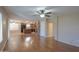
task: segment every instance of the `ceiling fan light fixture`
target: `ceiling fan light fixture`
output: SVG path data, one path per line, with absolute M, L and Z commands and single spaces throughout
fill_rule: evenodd
M 40 15 L 41 19 L 42 18 L 46 16 L 43 14 Z

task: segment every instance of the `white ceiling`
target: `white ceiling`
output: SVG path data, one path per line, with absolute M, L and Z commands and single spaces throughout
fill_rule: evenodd
M 38 16 L 34 16 L 36 11 L 41 9 L 52 10 L 53 13 L 57 16 L 57 15 L 61 15 L 74 14 L 79 13 L 79 6 L 8 6 L 4 7 L 9 14 L 9 15 L 13 15 L 19 17 L 27 19 L 32 19 L 36 17 L 40 17 Z

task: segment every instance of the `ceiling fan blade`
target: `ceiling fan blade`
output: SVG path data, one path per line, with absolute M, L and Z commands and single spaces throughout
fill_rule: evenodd
M 37 14 L 41 14 L 41 11 L 36 11 Z
M 50 17 L 50 15 L 45 15 L 46 17 Z
M 41 16 L 39 14 L 35 14 L 30 16 L 36 17 L 37 16 Z
M 40 14 L 44 14 L 45 10 L 40 10 L 35 12 L 40 15 Z
M 48 13 L 44 13 L 47 14 L 52 14 L 52 12 L 46 12 Z

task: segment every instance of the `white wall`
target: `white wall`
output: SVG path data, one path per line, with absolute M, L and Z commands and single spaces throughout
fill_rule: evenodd
M 71 45 L 78 46 L 79 48 L 79 14 L 75 15 L 69 15 L 59 16 L 58 19 L 58 41 L 60 41 Z
M 2 46 L 3 47 L 5 42 L 8 38 L 8 15 L 5 10 L 1 7 L 0 6 L 0 11 L 2 14 L 2 30 L 3 38 L 1 43 L 0 44 L 0 50 L 2 50 Z
M 57 16 L 53 16 L 48 20 L 54 23 L 54 34 L 55 40 L 57 40 L 61 42 L 62 42 L 75 46 L 79 47 L 79 14 L 72 14 L 74 15 L 69 15 Z
M 46 37 L 46 19 L 45 18 L 41 18 L 40 23 L 40 36 L 45 37 Z
M 20 29 L 21 24 L 19 23 L 9 23 L 8 31 L 9 30 L 20 30 L 21 28 Z

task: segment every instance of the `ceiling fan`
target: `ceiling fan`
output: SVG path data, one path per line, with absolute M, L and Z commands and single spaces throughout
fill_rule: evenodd
M 38 12 L 37 10 L 35 14 L 39 15 L 41 17 L 51 17 L 52 13 L 52 11 L 48 10 L 39 10 Z

